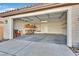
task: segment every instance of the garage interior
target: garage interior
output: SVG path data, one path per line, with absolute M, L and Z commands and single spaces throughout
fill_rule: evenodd
M 62 11 L 60 12 L 56 12 L 47 14 L 39 15 L 31 16 L 27 17 L 15 18 L 13 20 L 13 33 L 14 39 L 25 40 L 29 41 L 42 42 L 52 43 L 61 44 L 67 44 L 67 11 Z

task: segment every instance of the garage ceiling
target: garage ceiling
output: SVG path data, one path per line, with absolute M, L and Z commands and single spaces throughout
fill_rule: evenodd
M 16 18 L 16 20 L 22 20 L 28 22 L 35 22 L 33 23 L 38 22 L 45 21 L 49 22 L 54 21 L 59 21 L 59 19 L 63 17 L 65 14 L 66 16 L 66 11 L 62 12 L 59 12 L 47 14 L 40 15 L 34 16 L 24 17 L 20 18 Z

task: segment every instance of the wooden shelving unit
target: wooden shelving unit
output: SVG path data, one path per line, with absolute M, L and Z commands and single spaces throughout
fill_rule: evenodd
M 25 26 L 25 30 L 26 34 L 34 34 L 34 33 L 36 30 L 36 26 L 31 24 L 26 24 Z

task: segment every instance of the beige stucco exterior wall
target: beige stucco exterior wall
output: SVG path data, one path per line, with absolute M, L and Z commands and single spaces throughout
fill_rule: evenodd
M 73 5 L 72 12 L 72 40 L 73 46 L 78 47 L 79 47 L 79 5 L 75 5 L 74 7 Z

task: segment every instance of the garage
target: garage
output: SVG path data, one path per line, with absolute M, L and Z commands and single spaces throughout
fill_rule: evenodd
M 74 4 L 43 4 L 45 5 L 33 6 L 29 8 L 25 8 L 13 10 L 8 12 L 3 12 L 5 13 L 0 14 L 3 19 L 4 17 L 5 24 L 4 37 L 5 41 L 7 39 L 16 39 L 27 40 L 31 41 L 31 40 L 35 41 L 46 42 L 51 42 L 49 43 L 54 42 L 59 43 L 61 42 L 65 44 L 67 44 L 67 46 L 72 47 L 74 42 L 75 41 L 71 41 L 73 40 L 72 36 L 74 37 L 72 32 L 73 32 L 72 30 L 74 26 L 72 26 L 74 22 L 71 20 L 74 19 L 75 15 L 74 15 L 76 6 L 78 5 Z
M 53 43 L 62 44 L 66 44 L 67 42 L 66 43 L 67 39 L 67 11 L 61 11 L 63 12 L 59 12 L 44 14 L 40 15 L 32 16 L 27 17 L 26 15 L 26 17 L 16 18 L 13 19 L 13 23 L 14 23 L 13 27 L 14 35 L 13 35 L 15 39 L 17 38 L 18 39 L 31 41 L 44 42 Z
M 34 6 L 33 6 L 29 8 L 25 8 L 17 9 L 6 12 L 0 14 L 0 17 L 3 18 L 4 22 L 0 21 L 0 36 L 1 40 L 0 38 L 1 42 L 3 39 L 7 40 L 8 38 L 8 41 L 3 42 L 0 44 L 1 46 L 0 51 L 5 51 L 0 53 L 1 55 L 6 52 L 10 54 L 11 52 L 12 54 L 10 55 L 65 55 L 63 54 L 67 55 L 71 55 L 72 51 L 70 50 L 70 48 L 77 46 L 79 47 L 79 42 L 78 37 L 79 29 L 78 24 L 79 26 L 79 16 L 78 18 L 79 14 L 78 12 L 79 10 L 79 3 L 78 5 L 76 4 L 44 4 L 46 5 Z M 9 46 L 8 47 L 8 48 L 5 47 Z M 70 53 L 69 50 L 71 51 Z M 61 50 L 62 48 L 62 52 Z M 38 51 L 39 50 L 41 51 Z

